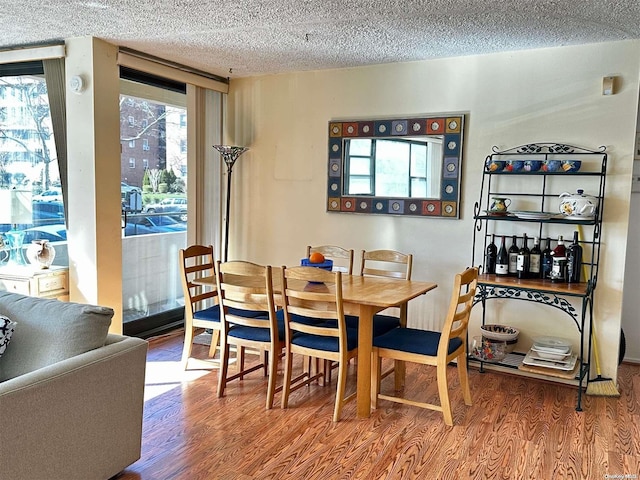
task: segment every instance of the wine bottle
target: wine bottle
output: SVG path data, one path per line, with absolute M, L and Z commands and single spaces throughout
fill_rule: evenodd
M 509 248 L 509 275 L 516 276 L 517 274 L 517 258 L 519 250 L 517 246 L 517 239 L 516 235 L 513 235 L 512 240 L 512 244 Z
M 578 241 L 578 231 L 574 231 L 573 242 L 567 250 L 567 280 L 569 283 L 576 282 L 576 283 L 581 281 L 582 260 L 583 250 Z
M 547 237 L 546 242 L 546 248 L 542 251 L 541 270 L 541 278 L 546 279 L 550 279 L 550 274 L 552 267 L 552 258 L 551 241 L 549 237 Z
M 534 238 L 534 244 L 530 252 L 529 268 L 530 278 L 541 278 L 541 262 L 542 254 L 539 245 L 539 239 L 536 235 Z
M 501 245 L 498 251 L 496 261 L 496 266 L 495 271 L 496 275 L 505 276 L 509 275 L 509 256 L 505 244 L 505 236 L 502 236 Z
M 491 243 L 487 246 L 486 250 L 485 259 L 485 273 L 490 274 L 495 274 L 496 272 L 497 251 L 497 247 L 495 243 L 495 234 L 492 234 Z
M 529 275 L 530 261 L 530 251 L 527 244 L 528 240 L 526 233 L 523 236 L 523 243 L 517 255 L 517 266 L 516 264 L 517 274 L 518 278 L 522 279 L 526 279 Z
M 556 247 L 554 248 L 552 252 L 552 256 L 557 257 L 566 257 L 566 248 L 564 244 L 563 236 L 561 234 L 558 238 Z

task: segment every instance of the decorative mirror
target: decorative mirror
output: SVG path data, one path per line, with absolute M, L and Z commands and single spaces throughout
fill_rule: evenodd
M 459 218 L 460 178 L 464 116 L 459 114 L 405 119 L 381 119 L 350 121 L 333 120 L 329 122 L 328 193 L 327 211 L 332 212 L 360 213 Z

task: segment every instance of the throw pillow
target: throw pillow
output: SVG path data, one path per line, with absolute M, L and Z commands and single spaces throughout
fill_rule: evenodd
M 7 316 L 0 315 L 0 358 L 5 351 L 8 345 L 16 325 L 16 323 L 11 321 Z

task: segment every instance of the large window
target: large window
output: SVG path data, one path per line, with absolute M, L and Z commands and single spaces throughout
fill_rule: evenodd
M 21 66 L 12 66 L 10 75 L 0 66 L 0 189 L 8 194 L 0 197 L 0 231 L 3 241 L 0 245 L 0 267 L 10 261 L 10 243 L 14 248 L 12 261 L 24 262 L 23 248 L 34 240 L 49 240 L 56 248 L 55 265 L 67 265 L 65 215 L 61 186 L 60 172 L 53 131 L 49 98 L 41 62 L 31 62 L 22 66 L 25 73 L 16 72 Z M 21 207 L 18 211 L 9 204 L 20 191 Z M 16 252 L 16 238 L 20 239 L 22 247 Z M 6 235 L 8 231 L 19 233 L 15 234 Z
M 434 181 L 431 173 L 432 169 L 431 165 L 441 156 L 441 139 L 418 140 L 406 139 L 382 139 L 362 138 L 345 141 L 345 158 L 346 162 L 345 189 L 348 195 L 368 195 L 388 197 L 409 197 L 417 198 L 432 196 L 431 185 Z
M 121 182 L 123 209 L 123 314 L 125 334 L 145 335 L 182 320 L 184 302 L 178 268 L 178 250 L 186 246 L 187 212 L 186 178 L 187 174 L 186 139 L 186 94 L 131 80 L 121 80 L 120 104 L 122 157 Z

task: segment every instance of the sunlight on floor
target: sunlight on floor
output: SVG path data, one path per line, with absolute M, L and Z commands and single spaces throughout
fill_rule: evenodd
M 190 359 L 187 371 L 184 369 L 180 361 L 153 361 L 147 362 L 146 368 L 144 400 L 147 401 L 183 384 L 197 379 L 207 374 L 212 370 L 217 369 L 219 364 L 218 360 L 208 360 Z

